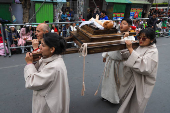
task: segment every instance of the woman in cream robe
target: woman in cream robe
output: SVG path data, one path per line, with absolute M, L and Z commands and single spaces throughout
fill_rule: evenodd
M 158 51 L 155 44 L 152 42 L 147 46 L 142 46 L 140 45 L 150 39 L 148 39 L 142 42 L 140 38 L 139 40 L 140 46 L 135 50 L 134 51 L 131 47 L 131 51 L 129 48 L 129 52 L 122 53 L 122 57 L 125 58 L 129 58 L 125 61 L 124 62 L 123 75 L 124 75 L 121 79 L 121 83 L 119 92 L 119 96 L 121 100 L 122 104 L 118 111 L 118 113 L 144 113 L 147 103 L 150 97 L 154 87 L 156 80 L 158 65 Z M 140 31 L 146 35 L 146 32 L 150 33 L 153 40 L 154 40 L 154 31 L 150 28 Z M 127 55 L 130 51 L 131 54 Z
M 101 96 L 103 98 L 107 100 L 112 103 L 117 104 L 118 104 L 120 99 L 119 98 L 118 94 L 120 83 L 120 79 L 118 78 L 122 77 L 123 73 L 123 64 L 122 57 L 120 52 L 125 50 L 122 50 L 120 51 L 104 52 L 102 55 L 104 59 L 106 59 L 105 67 L 105 71 L 102 83 Z M 135 40 L 134 36 L 129 36 L 129 31 L 131 27 L 132 21 L 129 19 L 124 18 L 121 23 L 120 27 L 120 31 L 123 33 L 125 33 L 124 37 L 122 37 L 122 42 L 125 42 L 123 41 L 128 40 L 135 41 Z
M 120 82 L 119 78 L 122 77 L 123 73 L 122 74 L 123 70 L 123 62 L 121 54 L 121 51 L 113 51 L 109 52 L 104 52 L 102 55 L 103 58 L 107 58 L 105 65 L 105 71 L 102 83 L 101 95 L 102 97 L 103 98 L 107 100 L 112 103 L 117 104 L 119 103 L 119 98 L 118 93 Z M 124 39 L 122 39 L 122 41 L 127 40 L 135 41 L 135 40 L 134 36 L 129 36 Z M 122 51 L 124 51 L 123 49 Z
M 119 84 L 119 79 L 118 75 L 122 75 L 122 71 L 120 70 L 123 70 L 122 59 L 122 55 L 121 57 L 120 51 L 114 51 L 110 52 L 106 52 L 101 55 L 105 58 L 107 58 L 105 65 L 105 71 L 102 83 L 101 95 L 102 97 L 103 98 L 107 100 L 112 103 L 117 104 L 119 103 L 119 99 L 118 92 L 119 87 L 117 87 Z
M 33 90 L 32 107 L 32 113 L 69 113 L 69 109 L 70 95 L 68 80 L 67 75 L 67 70 L 65 64 L 61 55 L 53 54 L 53 55 L 47 58 L 41 58 L 35 65 L 26 61 L 27 63 L 24 70 L 25 83 L 25 87 L 29 89 Z M 59 36 L 55 33 L 49 33 L 45 34 L 46 39 L 50 38 L 48 37 L 53 37 L 54 34 L 54 40 L 52 39 L 50 43 L 55 43 L 57 46 L 57 42 L 55 42 Z M 42 50 L 42 55 L 45 53 L 42 48 L 44 48 L 44 41 L 41 42 L 40 50 Z M 28 59 L 29 55 L 30 54 L 32 53 L 27 53 L 26 59 Z M 51 53 L 53 53 L 53 51 L 51 48 Z M 65 39 L 59 39 L 60 41 Z M 50 35 L 49 34 L 53 34 L 52 36 Z M 61 41 L 60 44 L 61 46 Z

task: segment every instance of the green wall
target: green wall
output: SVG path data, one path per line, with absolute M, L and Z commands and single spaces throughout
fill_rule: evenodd
M 53 22 L 53 3 L 44 3 L 43 5 L 37 13 L 36 16 L 36 22 L 39 23 L 43 23 L 45 21 Z M 35 3 L 35 12 L 38 10 L 42 3 Z
M 2 18 L 2 19 L 11 21 L 11 12 L 9 10 L 9 5 L 11 4 L 0 4 L 0 18 Z
M 127 4 L 114 4 L 113 11 L 113 13 L 125 13 L 126 5 Z

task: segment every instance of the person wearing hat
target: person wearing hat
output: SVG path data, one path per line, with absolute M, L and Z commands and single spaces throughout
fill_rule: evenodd
M 15 26 L 9 26 L 8 35 L 9 38 L 7 39 L 9 39 L 9 43 L 10 45 L 14 43 L 17 45 L 17 41 L 21 38 L 20 37 L 18 33 L 15 28 Z
M 28 25 L 28 23 L 25 27 L 21 28 L 20 35 L 20 39 L 18 43 L 19 46 L 24 46 L 26 44 L 26 40 L 32 40 L 32 32 L 31 27 L 32 29 L 31 25 Z
M 20 37 L 16 29 L 15 30 L 15 26 L 9 26 L 9 29 L 7 30 L 8 32 L 8 38 L 9 44 L 8 42 L 9 46 L 13 47 L 17 46 L 18 42 L 18 41 L 20 38 Z M 15 53 L 21 53 L 21 51 L 18 47 L 18 49 L 10 49 L 12 50 L 12 54 Z

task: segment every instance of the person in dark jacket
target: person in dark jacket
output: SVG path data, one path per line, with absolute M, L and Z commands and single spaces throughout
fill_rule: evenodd
M 63 28 L 63 37 L 69 37 L 70 35 L 70 33 L 71 29 L 70 24 L 66 24 Z
M 6 39 L 6 37 L 5 26 L 3 24 L 10 23 L 12 21 L 6 20 L 5 20 L 0 17 L 0 24 L 2 24 L 4 39 Z M 1 26 L 0 25 L 0 27 L 1 27 Z
M 156 28 L 156 24 L 160 23 L 161 21 L 162 20 L 157 20 L 156 15 L 157 14 L 153 14 L 153 16 L 149 19 L 147 24 L 149 28 L 150 26 L 155 32 Z
M 1 17 L 0 19 L 0 23 L 3 23 L 1 24 L 6 23 L 8 23 L 12 21 L 2 19 Z
M 9 27 L 8 31 L 7 29 L 8 33 L 9 46 L 14 47 L 16 47 L 18 43 L 18 41 L 20 38 L 19 34 L 15 28 L 15 26 L 9 26 Z M 13 55 L 14 53 L 18 54 L 22 53 L 21 49 L 19 48 L 15 48 L 17 49 L 10 49 L 13 51 L 11 51 Z M 11 46 L 14 45 L 15 44 L 15 46 Z
M 99 8 L 95 8 L 93 16 L 93 18 L 96 18 L 97 13 L 99 15 L 100 15 L 100 11 Z
M 8 37 L 10 46 L 12 44 L 13 44 L 17 45 L 17 41 L 18 41 L 20 37 L 14 26 L 9 26 L 8 33 Z
M 90 20 L 92 17 L 93 16 L 92 11 L 89 7 L 87 11 L 88 12 L 87 19 L 88 20 Z

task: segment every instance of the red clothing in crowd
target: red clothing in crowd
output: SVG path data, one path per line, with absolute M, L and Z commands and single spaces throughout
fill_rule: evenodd
M 0 43 L 3 43 L 3 40 L 1 35 L 0 38 Z
M 0 43 L 3 43 L 3 40 L 1 35 L 0 38 Z M 1 29 L 0 31 L 0 36 L 1 34 Z
M 58 32 L 57 28 L 55 26 L 54 32 Z

